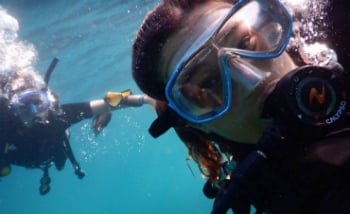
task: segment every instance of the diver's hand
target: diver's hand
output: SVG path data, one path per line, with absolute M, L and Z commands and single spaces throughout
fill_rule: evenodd
M 252 195 L 252 191 L 251 187 L 256 183 L 256 179 L 259 179 L 260 175 L 264 170 L 266 163 L 265 158 L 259 152 L 255 151 L 247 156 L 241 163 L 239 163 L 232 176 L 230 181 L 227 182 L 222 188 L 216 198 L 214 204 L 211 214 L 224 214 L 231 208 L 235 214 L 250 214 L 250 206 Z
M 257 147 L 258 150 L 265 158 L 270 159 L 286 159 L 291 156 L 296 152 L 297 147 L 294 142 L 290 142 L 292 138 L 286 136 L 285 131 L 282 130 L 284 129 L 279 123 L 275 122 L 274 122 L 266 128 L 265 129 L 262 135 L 259 140 Z
M 78 168 L 80 169 L 76 169 L 75 172 L 75 173 L 79 179 L 83 179 L 81 178 L 85 177 L 85 173 L 82 169 Z
M 249 214 L 250 212 L 250 203 L 248 199 L 245 194 L 241 194 L 241 192 L 239 184 L 236 180 L 231 180 L 226 182 L 226 184 L 222 186 L 216 197 L 211 214 L 226 214 L 230 208 L 231 209 L 232 209 L 235 214 Z
M 290 201 L 289 198 L 285 198 L 283 193 L 285 193 L 288 185 L 284 182 L 283 178 L 277 176 L 270 166 L 270 163 L 260 151 L 253 151 L 242 161 L 238 164 L 233 173 L 230 180 L 227 180 L 219 192 L 215 200 L 211 214 L 225 214 L 230 208 L 236 214 L 249 214 L 251 210 L 251 206 L 255 207 L 257 213 L 270 213 L 270 211 L 276 211 L 276 213 L 298 213 L 285 201 Z M 281 206 L 284 210 L 287 206 L 291 212 L 287 211 L 281 212 Z
M 92 128 L 95 135 L 96 136 L 107 126 L 110 121 L 112 117 L 112 116 L 111 112 L 106 112 L 108 113 L 100 114 L 96 115 L 93 119 L 92 124 Z

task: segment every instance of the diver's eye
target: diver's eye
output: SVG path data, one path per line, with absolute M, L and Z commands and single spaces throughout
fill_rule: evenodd
M 241 49 L 247 50 L 249 46 L 250 40 L 249 36 L 244 36 L 241 40 L 238 45 L 238 48 Z
M 248 50 L 255 50 L 256 44 L 255 40 L 251 35 L 247 35 L 243 37 L 242 38 L 240 42 L 239 41 L 238 47 L 239 49 Z
M 191 82 L 191 81 L 193 77 L 193 75 L 189 73 L 181 77 L 181 80 L 180 78 L 181 81 L 178 81 L 182 84 L 183 84 Z

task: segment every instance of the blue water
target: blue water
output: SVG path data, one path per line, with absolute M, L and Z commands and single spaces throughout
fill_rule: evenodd
M 41 196 L 38 191 L 42 171 L 13 167 L 12 174 L 0 180 L 0 214 L 59 214 L 66 213 L 107 214 L 142 213 L 163 214 L 209 213 L 213 202 L 205 198 L 202 192 L 203 180 L 194 163 L 190 164 L 196 176 L 192 175 L 186 164 L 187 150 L 172 131 L 157 139 L 153 139 L 147 132 L 149 126 L 155 117 L 153 110 L 148 105 L 141 108 L 130 108 L 114 112 L 112 120 L 102 134 L 95 137 L 91 130 L 91 120 L 82 121 L 71 128 L 71 143 L 75 154 L 83 169 L 87 172 L 87 176 L 80 181 L 76 176 L 68 161 L 63 171 L 50 170 L 51 180 L 51 191 L 45 196 Z M 38 58 L 35 68 L 43 75 L 54 56 L 60 60 L 50 80 L 50 86 L 60 97 L 62 103 L 83 101 L 102 98 L 106 91 L 118 91 L 130 88 L 135 93 L 141 93 L 131 78 L 131 47 L 136 31 L 146 12 L 156 4 L 155 0 L 113 0 L 106 1 L 84 0 L 77 1 L 61 0 L 54 1 L 42 0 L 0 0 L 0 5 L 19 21 L 19 38 L 33 44 L 38 52 Z

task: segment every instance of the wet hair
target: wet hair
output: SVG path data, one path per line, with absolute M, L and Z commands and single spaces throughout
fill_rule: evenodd
M 197 163 L 198 167 L 201 172 L 203 176 L 217 182 L 220 177 L 220 169 L 222 165 L 223 156 L 217 146 L 198 132 L 195 132 L 191 129 L 184 127 L 180 128 L 175 128 L 175 130 L 180 139 L 183 141 L 187 148 L 189 153 L 189 159 L 193 159 Z
M 202 173 L 202 175 L 216 182 L 220 176 L 220 166 L 221 168 L 223 158 L 218 147 L 209 140 L 203 135 L 199 132 L 195 131 L 191 128 L 185 126 L 183 127 L 176 127 L 175 130 L 176 133 L 188 149 L 189 156 L 188 160 L 193 160 L 197 163 L 198 167 Z M 163 101 L 156 101 L 155 108 L 158 115 L 163 113 L 167 107 L 167 102 Z

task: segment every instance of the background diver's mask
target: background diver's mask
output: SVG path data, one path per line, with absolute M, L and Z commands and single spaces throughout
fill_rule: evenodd
M 231 107 L 232 99 L 232 81 L 243 86 L 248 90 L 252 90 L 262 82 L 266 77 L 266 72 L 260 71 L 247 61 L 253 60 L 272 59 L 281 55 L 287 46 L 292 30 L 292 19 L 285 7 L 277 0 L 240 0 L 229 10 L 227 15 L 211 24 L 204 33 L 203 32 L 188 50 L 177 64 L 166 86 L 165 92 L 169 107 L 184 119 L 190 122 L 199 124 L 211 121 L 221 116 Z
M 47 92 L 38 90 L 40 91 L 27 91 L 20 94 L 15 94 L 12 98 L 10 102 L 10 106 L 16 116 L 19 117 L 26 126 L 31 126 L 31 125 L 34 121 L 39 119 L 39 121 L 44 120 L 46 120 L 47 113 L 51 105 Z

